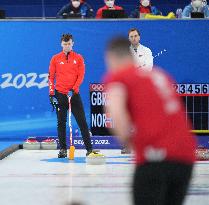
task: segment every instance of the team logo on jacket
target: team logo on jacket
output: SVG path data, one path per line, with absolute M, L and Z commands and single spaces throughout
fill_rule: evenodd
M 64 62 L 60 62 L 60 64 L 64 64 Z
M 74 64 L 77 64 L 76 60 L 74 60 Z

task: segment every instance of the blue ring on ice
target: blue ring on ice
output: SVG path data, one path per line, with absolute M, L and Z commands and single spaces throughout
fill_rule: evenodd
M 45 162 L 54 163 L 78 163 L 76 164 L 82 163 L 86 163 L 86 157 L 75 157 L 74 160 L 70 160 L 67 158 L 58 158 L 42 159 L 41 161 Z M 113 157 L 109 156 L 111 157 L 106 157 L 106 159 L 129 159 L 132 157 L 128 156 L 111 156 Z M 124 162 L 116 161 L 111 162 L 109 161 L 105 163 L 107 164 L 133 164 L 131 161 L 131 160 L 126 161 L 128 162 Z

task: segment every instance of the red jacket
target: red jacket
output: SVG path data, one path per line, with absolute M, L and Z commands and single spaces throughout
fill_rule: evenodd
M 152 69 L 154 71 L 145 73 L 138 69 L 131 67 L 110 75 L 106 79 L 106 83 L 121 83 L 125 87 L 127 98 L 127 106 L 132 122 L 135 127 L 134 135 L 132 138 L 133 145 L 135 150 L 137 163 L 140 164 L 153 160 L 164 160 L 181 162 L 190 164 L 194 162 L 195 158 L 195 150 L 196 142 L 194 137 L 190 131 L 190 126 L 187 125 L 184 108 L 181 101 L 173 89 L 169 78 L 163 73 L 157 69 Z
M 105 5 L 105 6 L 98 9 L 96 16 L 97 19 L 101 19 L 102 18 L 102 14 L 103 10 L 107 10 L 110 8 L 108 7 Z M 113 6 L 115 10 L 123 10 L 123 8 L 119 6 L 113 5 L 115 6 Z
M 54 93 L 55 89 L 61 93 L 66 94 L 72 89 L 77 93 L 79 92 L 79 88 L 84 78 L 85 70 L 85 66 L 83 57 L 81 55 L 71 51 L 67 57 L 64 52 L 59 53 L 53 56 L 50 63 L 49 72 L 49 93 L 50 95 L 54 95 Z M 53 82 L 56 81 L 56 84 Z

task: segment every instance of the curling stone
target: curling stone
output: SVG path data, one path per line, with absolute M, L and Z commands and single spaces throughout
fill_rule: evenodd
M 196 159 L 199 160 L 209 160 L 209 150 L 203 147 L 199 147 L 201 148 L 196 149 L 196 154 L 195 152 L 196 156 Z
M 101 165 L 106 163 L 106 159 L 104 155 L 99 153 L 93 153 L 89 154 L 86 158 L 86 163 L 90 165 Z
M 48 150 L 56 150 L 57 148 L 57 141 L 54 139 L 49 137 L 49 138 L 46 139 L 41 142 L 41 149 Z
M 40 148 L 40 141 L 39 143 L 35 137 L 29 137 L 23 144 L 23 149 L 32 150 L 39 150 Z

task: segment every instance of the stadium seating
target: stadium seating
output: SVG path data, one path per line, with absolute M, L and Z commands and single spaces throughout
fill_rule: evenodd
M 40 17 L 44 16 L 49 17 L 55 17 L 58 10 L 70 0 L 67 0 L 30 0 L 31 1 L 25 0 L 1 0 L 0 3 L 0 9 L 2 9 L 6 10 L 6 16 L 9 17 Z M 190 2 L 190 0 L 184 0 L 186 1 L 178 0 L 152 0 L 153 5 L 157 6 L 163 13 L 166 16 L 168 12 L 173 11 L 175 12 L 177 8 L 182 8 Z M 124 7 L 128 14 L 135 8 L 137 0 L 116 0 L 116 4 L 120 5 Z M 89 3 L 89 5 L 90 3 L 95 11 L 100 7 L 103 5 L 103 0 L 85 0 Z

